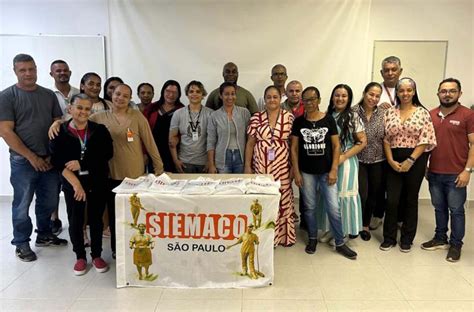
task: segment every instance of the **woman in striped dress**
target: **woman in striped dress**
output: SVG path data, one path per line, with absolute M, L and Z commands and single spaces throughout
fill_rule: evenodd
M 293 194 L 291 186 L 290 167 L 290 159 L 289 138 L 294 118 L 292 114 L 280 108 L 280 103 L 281 95 L 279 89 L 274 86 L 270 86 L 265 89 L 264 95 L 265 103 L 265 110 L 254 114 L 250 120 L 247 132 L 248 138 L 245 153 L 245 173 L 268 174 L 272 174 L 275 180 L 280 180 L 281 184 L 280 192 L 281 196 L 278 217 L 276 223 L 274 244 L 288 247 L 294 245 L 296 239 L 293 215 L 294 210 L 293 199 Z
M 337 183 L 338 189 L 339 207 L 341 211 L 343 231 L 345 235 L 356 237 L 363 228 L 362 223 L 362 207 L 359 193 L 358 176 L 359 168 L 357 154 L 363 150 L 367 144 L 367 140 L 364 125 L 362 121 L 358 115 L 353 113 L 351 106 L 353 95 L 351 88 L 344 84 L 339 84 L 333 90 L 331 94 L 328 110 L 328 114 L 332 115 L 336 121 L 341 145 L 341 154 L 339 160 L 338 176 Z

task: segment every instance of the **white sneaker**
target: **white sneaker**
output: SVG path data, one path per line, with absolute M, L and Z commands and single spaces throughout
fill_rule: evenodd
M 370 230 L 376 230 L 381 224 L 382 226 L 382 218 L 374 217 L 373 218 L 372 216 L 371 221 L 369 226 Z
M 330 241 L 333 237 L 332 233 L 330 232 L 332 231 L 328 231 L 324 233 L 320 236 L 319 241 L 319 242 L 324 243 L 326 243 Z

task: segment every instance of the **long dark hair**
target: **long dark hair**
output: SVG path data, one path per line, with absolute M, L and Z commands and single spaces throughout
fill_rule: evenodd
M 159 100 L 156 102 L 151 104 L 150 111 L 158 111 L 159 107 L 161 107 L 165 102 L 164 96 L 165 90 L 168 86 L 176 86 L 178 91 L 178 96 L 175 103 L 177 105 L 183 105 L 181 101 L 180 100 L 181 95 L 182 95 L 181 91 L 181 87 L 179 83 L 177 81 L 173 80 L 167 80 L 164 84 L 161 90 Z
M 97 73 L 93 72 L 89 72 L 85 74 L 84 74 L 81 79 L 80 82 L 80 93 L 84 93 L 84 88 L 83 90 L 82 85 L 85 85 L 88 80 L 92 77 L 96 77 L 100 79 L 101 81 L 101 78 Z M 104 99 L 99 96 L 98 98 L 99 100 L 103 105 L 105 110 L 108 110 L 109 108 L 109 107 L 105 101 Z
M 104 99 L 109 101 L 113 100 L 108 96 L 107 91 L 108 87 L 110 83 L 114 81 L 118 81 L 121 85 L 122 84 L 125 82 L 119 77 L 117 77 L 113 76 L 115 77 L 110 77 L 105 81 L 103 91 L 104 95 Z
M 418 94 L 416 83 L 413 79 L 408 77 L 403 77 L 405 78 L 401 78 L 397 83 L 395 87 L 396 105 L 398 108 L 400 105 L 400 100 L 398 96 L 398 91 L 400 86 L 404 81 L 408 81 L 411 85 L 413 88 L 415 92 L 413 96 L 412 103 L 413 105 L 417 107 L 419 106 L 425 109 L 426 109 L 422 104 L 419 99 Z
M 355 128 L 353 122 L 353 112 L 351 108 L 352 98 L 353 100 L 353 94 L 352 90 L 348 85 L 344 84 L 338 84 L 332 90 L 329 102 L 328 110 L 328 114 L 332 115 L 335 111 L 335 106 L 332 99 L 337 89 L 345 89 L 348 94 L 348 102 L 344 110 L 340 112 L 336 122 L 341 130 L 340 137 L 341 146 L 341 150 L 345 151 L 345 145 L 346 139 L 350 138 Z

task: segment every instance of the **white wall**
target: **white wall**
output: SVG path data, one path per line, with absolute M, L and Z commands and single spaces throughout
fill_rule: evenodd
M 459 78 L 463 84 L 463 104 L 474 103 L 473 85 L 474 31 L 473 21 L 474 11 L 472 0 L 406 0 L 390 1 L 386 0 L 282 1 L 219 1 L 215 0 L 197 1 L 178 0 L 174 1 L 64 0 L 0 0 L 0 34 L 46 34 L 89 35 L 102 34 L 106 36 L 109 75 L 120 75 L 134 87 L 143 80 L 153 82 L 158 94 L 162 83 L 168 78 L 177 77 L 183 85 L 191 79 L 201 79 L 210 91 L 220 83 L 222 65 L 230 57 L 239 65 L 240 75 L 239 82 L 259 97 L 263 86 L 268 85 L 270 67 L 277 62 L 287 65 L 290 79 L 301 79 L 305 85 L 314 84 L 322 88 L 324 108 L 327 104 L 327 94 L 336 82 L 347 81 L 358 95 L 371 76 L 373 40 L 449 40 L 446 75 Z M 7 148 L 2 140 L 0 144 L 0 194 L 11 194 Z M 420 196 L 427 199 L 430 195 L 424 184 Z M 474 199 L 473 183 L 470 184 L 470 199 Z M 172 56 L 177 57 L 182 62 L 170 62 Z

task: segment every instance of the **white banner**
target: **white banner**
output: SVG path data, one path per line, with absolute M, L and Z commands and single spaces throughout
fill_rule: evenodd
M 156 286 L 182 288 L 194 287 L 199 288 L 232 288 L 269 286 L 273 283 L 273 250 L 274 228 L 278 210 L 280 195 L 264 195 L 260 194 L 242 195 L 163 195 L 139 193 L 139 194 L 116 194 L 117 276 L 117 287 L 136 286 Z

